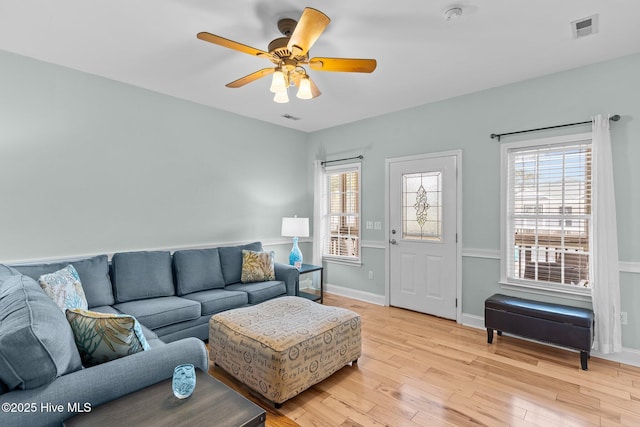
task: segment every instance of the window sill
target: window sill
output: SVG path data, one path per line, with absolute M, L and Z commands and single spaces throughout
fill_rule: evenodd
M 323 262 L 342 265 L 350 266 L 355 267 L 361 267 L 363 262 L 359 259 L 355 260 L 344 259 L 325 257 L 323 257 Z
M 536 294 L 559 298 L 563 298 L 577 301 L 592 302 L 591 289 L 582 290 L 580 289 L 564 289 L 548 287 L 541 285 L 529 284 L 505 281 L 501 279 L 500 284 L 502 288 L 507 290 L 524 291 Z

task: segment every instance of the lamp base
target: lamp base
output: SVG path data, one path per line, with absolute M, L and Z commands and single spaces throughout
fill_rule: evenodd
M 293 266 L 298 269 L 300 269 L 302 265 L 303 261 L 303 256 L 298 246 L 298 239 L 297 237 L 293 237 L 293 246 L 289 256 L 289 264 Z

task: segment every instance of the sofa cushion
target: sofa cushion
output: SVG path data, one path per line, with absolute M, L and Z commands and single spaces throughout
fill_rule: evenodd
M 49 383 L 59 376 L 81 369 L 81 360 L 75 345 L 72 331 L 59 307 L 46 295 L 35 280 L 18 273 L 0 280 L 0 380 L 8 390 L 36 388 Z
M 248 304 L 248 293 L 241 291 L 232 291 L 225 289 L 213 289 L 215 290 L 210 290 L 193 293 L 183 297 L 200 303 L 202 307 L 201 310 L 203 316 L 210 315 L 223 311 L 244 306 Z
M 242 255 L 243 259 L 242 263 L 241 282 L 245 283 L 275 280 L 274 259 L 275 255 L 274 252 L 259 252 L 247 250 L 242 250 Z
M 189 299 L 173 296 L 169 297 L 161 297 L 115 304 L 113 307 L 119 311 L 136 317 L 139 322 L 151 329 L 155 329 L 181 322 L 196 319 L 201 316 L 201 305 L 197 302 Z
M 280 281 L 268 281 L 264 282 L 247 283 L 245 284 L 240 283 L 226 286 L 225 290 L 239 291 L 246 292 L 248 295 L 249 304 L 257 304 L 276 297 L 286 294 L 287 291 L 284 282 Z
M 38 281 L 44 292 L 60 307 L 63 312 L 67 309 L 71 309 L 78 308 L 86 310 L 88 307 L 85 295 L 78 273 L 72 265 L 68 266 L 53 273 L 41 275 Z
M 135 252 L 117 253 L 112 256 L 112 277 L 116 303 L 120 303 L 156 297 L 167 297 L 175 295 L 171 259 L 171 254 L 167 251 Z M 143 323 L 143 319 L 137 319 Z
M 225 282 L 222 273 L 218 248 L 213 248 L 209 249 L 186 250 L 176 251 L 173 255 L 173 262 L 176 281 L 177 294 L 181 296 L 194 292 L 218 288 L 224 288 Z
M 59 270 L 70 264 L 74 266 L 80 278 L 89 308 L 96 306 L 111 305 L 115 302 L 112 289 L 109 273 L 108 258 L 106 254 L 75 261 L 58 262 L 54 263 L 15 266 L 21 273 L 38 280 L 41 275 L 51 273 Z
M 16 269 L 12 267 L 6 265 L 0 264 L 0 284 L 10 277 L 15 275 L 19 275 L 22 273 Z
M 255 242 L 249 244 L 237 246 L 223 247 L 218 248 L 219 252 L 224 280 L 226 285 L 241 282 L 242 264 L 242 250 L 258 251 L 262 251 L 262 246 L 261 242 Z
M 150 349 L 139 324 L 133 316 L 122 314 L 112 314 L 102 313 L 80 309 L 70 309 L 65 313 L 74 335 L 76 345 L 84 366 L 93 366 Z

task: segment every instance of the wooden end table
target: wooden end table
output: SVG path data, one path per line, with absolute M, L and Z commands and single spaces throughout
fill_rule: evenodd
M 192 395 L 188 398 L 180 400 L 173 395 L 171 384 L 171 378 L 99 406 L 93 408 L 91 412 L 79 414 L 65 421 L 63 426 L 152 426 L 209 425 L 219 427 L 244 427 L 265 426 L 266 411 L 216 379 L 198 369 L 196 369 L 196 387 Z

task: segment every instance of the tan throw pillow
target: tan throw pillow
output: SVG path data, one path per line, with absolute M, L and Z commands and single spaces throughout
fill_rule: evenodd
M 246 250 L 242 250 L 243 259 L 241 281 L 243 283 L 257 282 L 275 280 L 274 259 L 274 252 L 259 252 Z
M 77 309 L 72 309 L 66 311 L 66 316 L 73 332 L 74 338 L 84 366 L 92 366 L 149 349 L 149 346 L 136 319 L 132 315 L 118 314 L 109 314 Z

